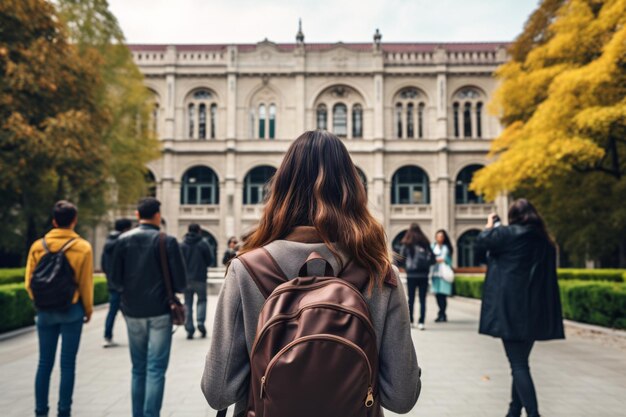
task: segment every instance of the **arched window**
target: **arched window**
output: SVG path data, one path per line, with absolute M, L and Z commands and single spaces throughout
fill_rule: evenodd
M 258 124 L 257 131 L 258 135 L 256 137 L 260 139 L 274 139 L 276 135 L 277 106 L 273 103 L 260 103 L 256 108 L 258 112 Z M 250 117 L 252 127 L 254 125 L 255 115 L 252 111 Z
M 327 109 L 326 105 L 322 104 L 320 104 L 317 108 L 316 117 L 317 121 L 316 126 L 317 124 L 317 129 L 323 130 L 327 130 Z
M 155 197 L 156 199 L 157 193 L 157 188 L 156 179 L 152 171 L 148 170 L 147 170 L 144 177 L 145 178 L 146 196 L 151 197 Z
M 270 104 L 269 109 L 269 136 L 270 140 L 275 138 L 275 133 L 276 113 L 276 107 L 274 104 Z
M 360 168 L 356 167 L 357 172 L 364 187 L 367 194 L 367 188 L 368 190 L 367 183 L 367 178 L 363 171 Z
M 209 267 L 217 267 L 217 262 L 218 246 L 217 241 L 213 235 L 209 232 L 201 228 L 202 239 L 206 241 L 210 248 L 212 256 L 212 261 Z
M 199 120 L 198 127 L 199 131 L 198 135 L 200 139 L 206 139 L 206 106 L 204 103 L 199 105 Z
M 414 137 L 414 117 L 413 119 L 414 111 L 414 104 L 412 103 L 408 103 L 407 108 L 407 112 L 406 116 L 407 120 L 407 136 L 411 138 Z
M 216 128 L 217 106 L 214 95 L 208 89 L 201 89 L 195 91 L 188 100 L 187 109 L 187 130 L 188 138 L 193 139 L 204 139 L 216 137 Z M 209 116 L 210 120 L 206 121 Z
M 265 133 L 266 113 L 266 108 L 265 104 L 260 104 L 259 107 L 259 138 L 263 139 L 264 137 L 265 139 Z
M 476 105 L 476 120 L 477 136 L 478 138 L 482 138 L 482 111 L 483 103 L 479 101 Z
M 211 137 L 213 140 L 216 136 L 216 126 L 217 110 L 217 106 L 215 103 L 211 105 L 210 110 L 210 120 L 211 126 L 210 124 Z
M 363 134 L 363 122 L 362 124 L 363 116 L 363 111 L 361 105 L 357 104 L 352 107 L 352 138 L 362 138 Z
M 404 237 L 405 233 L 406 235 L 407 230 L 402 231 L 396 235 L 392 241 L 392 249 L 395 253 L 399 254 L 402 245 L 401 242 Z
M 470 138 L 472 137 L 472 133 L 471 110 L 471 104 L 467 101 L 464 106 L 463 117 L 463 136 L 466 138 Z
M 474 267 L 480 265 L 480 260 L 476 248 L 476 239 L 480 232 L 479 230 L 469 230 L 461 235 L 458 240 L 458 267 Z
M 456 204 L 484 204 L 484 199 L 468 188 L 476 171 L 484 167 L 478 164 L 474 164 L 463 168 L 456 178 L 455 189 L 455 200 Z
M 194 166 L 186 171 L 182 178 L 181 191 L 181 204 L 186 205 L 211 205 L 219 203 L 219 189 L 217 176 L 213 170 L 205 166 Z
M 456 102 L 453 105 L 453 110 L 454 130 L 454 135 L 455 139 L 460 137 L 459 120 L 459 104 L 460 103 Z
M 474 87 L 464 87 L 456 93 L 454 97 L 457 101 L 453 102 L 453 118 L 454 136 L 457 138 L 461 137 L 468 138 L 482 138 L 483 134 L 482 122 L 483 104 L 481 100 L 484 95 Z
M 408 87 L 403 89 L 396 95 L 395 100 L 396 104 L 395 109 L 396 138 L 423 138 L 425 130 L 425 119 L 424 115 L 425 109 L 425 95 L 418 89 L 414 87 Z
M 333 133 L 340 137 L 347 137 L 347 109 L 346 105 L 342 103 L 337 103 L 333 108 Z
M 340 137 L 349 139 L 352 138 L 362 138 L 365 130 L 364 110 L 363 106 L 364 100 L 361 94 L 353 88 L 345 85 L 333 85 L 323 90 L 317 97 L 313 105 L 315 112 L 315 124 L 317 129 L 328 130 Z
M 246 176 L 244 180 L 243 199 L 243 204 L 249 205 L 256 204 L 262 204 L 267 193 L 267 184 L 276 172 L 276 168 L 269 166 L 260 166 L 251 170 Z
M 396 171 L 392 179 L 392 190 L 391 197 L 392 199 L 391 204 L 429 204 L 429 182 L 428 175 L 420 168 L 416 166 L 405 166 Z

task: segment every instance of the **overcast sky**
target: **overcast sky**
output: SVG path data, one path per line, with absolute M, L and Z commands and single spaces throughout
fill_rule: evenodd
M 118 19 L 126 37 L 128 43 L 254 43 L 267 38 L 276 42 L 294 42 L 298 19 L 302 17 L 305 42 L 370 42 L 375 29 L 379 28 L 385 42 L 423 42 L 510 41 L 521 31 L 528 16 L 537 5 L 539 0 L 109 0 L 111 9 Z

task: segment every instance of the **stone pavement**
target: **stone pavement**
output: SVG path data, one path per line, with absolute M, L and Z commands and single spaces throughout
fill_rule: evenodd
M 431 321 L 436 308 L 433 299 L 429 300 L 429 318 L 425 332 L 412 331 L 423 375 L 422 394 L 416 406 L 408 415 L 431 417 L 458 416 L 503 417 L 506 411 L 509 397 L 510 376 L 503 350 L 499 340 L 477 335 L 478 302 L 456 298 L 449 302 L 449 323 L 436 324 Z M 597 340 L 578 336 L 570 332 L 571 336 L 565 341 L 538 343 L 531 357 L 531 368 L 538 391 L 540 408 L 544 417 L 611 417 L 624 416 L 626 392 L 626 352 L 618 346 L 604 344 Z M 98 308 L 94 314 L 92 322 L 85 326 L 78 358 L 73 413 L 74 417 L 130 416 L 130 364 L 123 319 L 119 316 L 114 331 L 120 347 L 105 349 L 101 348 L 103 325 L 106 308 Z M 175 333 L 162 416 L 181 417 L 214 416 L 215 412 L 209 409 L 199 388 L 199 384 L 209 343 L 208 339 L 186 340 L 183 328 Z M 36 332 L 28 333 L 0 342 L 0 415 L 5 417 L 30 416 L 34 408 L 33 389 L 37 358 Z M 51 411 L 56 409 L 59 369 L 57 365 L 53 374 L 50 399 Z M 209 318 L 213 316 L 216 297 L 210 296 Z

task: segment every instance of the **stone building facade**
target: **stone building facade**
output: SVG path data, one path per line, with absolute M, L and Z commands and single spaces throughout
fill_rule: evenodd
M 485 223 L 486 215 L 494 209 L 504 215 L 506 197 L 488 205 L 466 188 L 475 170 L 486 163 L 491 140 L 502 130 L 497 119 L 485 109 L 495 88 L 494 69 L 507 59 L 504 43 L 383 43 L 377 30 L 372 43 L 306 43 L 300 31 L 295 43 L 279 44 L 266 40 L 256 44 L 215 45 L 129 45 L 135 61 L 144 75 L 147 87 L 154 93 L 154 126 L 162 142 L 162 157 L 149 165 L 168 232 L 182 238 L 189 223 L 199 223 L 219 256 L 230 236 L 239 236 L 255 224 L 262 208 L 264 185 L 280 163 L 289 144 L 304 131 L 323 127 L 343 138 L 367 188 L 370 210 L 384 225 L 391 244 L 416 220 L 430 237 L 439 229 L 446 229 L 456 247 L 455 256 L 458 265 L 473 265 L 473 238 Z

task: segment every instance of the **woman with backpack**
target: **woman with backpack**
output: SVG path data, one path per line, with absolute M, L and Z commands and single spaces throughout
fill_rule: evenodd
M 446 312 L 447 306 L 447 297 L 452 295 L 452 281 L 443 277 L 452 270 L 452 262 L 453 248 L 449 237 L 446 231 L 442 229 L 437 231 L 434 242 L 431 247 L 436 258 L 436 262 L 431 269 L 432 285 L 431 291 L 435 294 L 439 310 L 437 318 L 434 322 L 447 322 L 447 316 Z
M 556 248 L 546 229 L 545 223 L 533 205 L 527 199 L 520 199 L 513 202 L 508 211 L 508 226 L 498 226 L 497 214 L 490 215 L 485 230 L 478 235 L 476 242 L 480 250 L 488 252 L 488 266 L 483 291 L 479 333 L 501 338 L 512 372 L 512 396 L 507 417 L 519 417 L 523 407 L 528 417 L 539 417 L 535 388 L 529 369 L 529 356 L 535 341 L 540 341 L 564 338 L 561 304 L 557 279 L 556 260 Z
M 392 266 L 383 228 L 368 211 L 366 193 L 347 150 L 341 140 L 329 132 L 318 130 L 304 133 L 292 143 L 271 182 L 265 207 L 257 228 L 244 239 L 242 251 L 230 262 L 218 302 L 210 350 L 208 354 L 201 386 L 210 407 L 222 410 L 235 403 L 235 416 L 275 417 L 286 416 L 312 417 L 381 416 L 383 407 L 397 413 L 407 413 L 415 405 L 421 389 L 420 374 L 410 330 L 409 313 L 397 272 Z
M 428 239 L 423 232 L 417 223 L 412 223 L 403 237 L 401 241 L 400 256 L 399 265 L 403 268 L 407 275 L 408 299 L 408 304 L 411 324 L 413 325 L 414 321 L 414 308 L 415 292 L 417 288 L 419 292 L 420 313 L 417 326 L 419 330 L 425 330 L 425 325 L 426 297 L 428 289 L 428 279 L 430 268 L 435 262 L 435 256 L 430 246 Z

